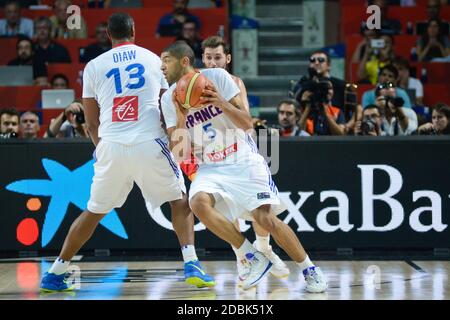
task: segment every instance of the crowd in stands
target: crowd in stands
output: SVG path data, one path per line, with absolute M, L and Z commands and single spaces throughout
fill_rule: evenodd
M 254 118 L 255 127 L 260 128 L 270 127 L 271 132 L 280 136 L 349 135 L 383 136 L 421 134 L 449 134 L 449 101 L 431 105 L 427 104 L 425 79 L 417 70 L 417 63 L 442 63 L 450 61 L 449 23 L 442 18 L 442 8 L 449 5 L 443 0 L 427 0 L 427 21 L 413 21 L 406 26 L 389 15 L 391 6 L 416 6 L 416 0 L 368 0 L 366 5 L 375 4 L 381 8 L 381 30 L 371 29 L 363 21 L 360 25 L 361 40 L 350 55 L 346 63 L 358 65 L 354 70 L 356 78 L 347 75 L 346 80 L 331 76 L 331 59 L 326 51 L 318 50 L 310 54 L 308 74 L 301 76 L 286 98 L 277 104 L 278 123 L 268 126 L 266 121 Z M 47 89 L 73 89 L 81 75 L 75 81 L 62 71 L 49 72 L 54 64 L 79 64 L 83 65 L 111 48 L 105 21 L 96 21 L 95 34 L 89 34 L 89 25 L 80 15 L 80 27 L 75 29 L 66 28 L 69 17 L 67 9 L 72 3 L 81 4 L 86 8 L 111 8 L 123 5 L 130 7 L 141 6 L 143 1 L 86 0 L 18 1 L 5 0 L 0 2 L 3 7 L 3 17 L 0 21 L 0 37 L 16 39 L 16 57 L 6 64 L 13 66 L 32 66 L 34 85 Z M 45 124 L 41 112 L 42 102 L 30 107 L 31 111 L 20 114 L 13 108 L 1 109 L 1 135 L 27 138 L 42 137 L 87 137 L 82 118 L 83 106 L 77 99 Z M 190 45 L 196 56 L 196 68 L 210 67 L 203 56 L 201 29 L 201 19 L 191 12 L 188 0 L 172 0 L 165 14 L 160 15 L 156 28 L 150 32 L 155 39 L 167 38 L 171 41 L 182 40 Z M 417 40 L 409 56 L 399 55 L 396 45 L 397 37 L 407 34 L 415 36 Z M 22 7 L 50 5 L 52 15 L 38 15 L 31 19 L 22 16 Z M 79 56 L 74 56 L 66 46 L 73 39 L 87 39 L 86 45 L 79 49 Z M 221 1 L 203 0 L 212 7 L 223 6 Z M 223 46 L 224 56 L 230 56 L 224 67 L 231 61 L 229 46 Z

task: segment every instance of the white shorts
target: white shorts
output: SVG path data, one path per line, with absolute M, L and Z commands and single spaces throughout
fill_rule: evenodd
M 282 202 L 279 197 L 277 188 L 271 177 L 269 169 L 263 157 L 261 157 L 256 160 L 220 166 L 211 166 L 205 165 L 200 167 L 189 191 L 189 201 L 199 192 L 203 192 L 214 195 L 215 201 L 215 209 L 225 216 L 228 220 L 232 222 L 239 218 L 251 221 L 254 220 L 251 212 L 255 209 L 263 205 L 270 204 L 273 212 L 277 215 L 286 210 L 286 206 Z
M 97 160 L 94 165 L 94 174 L 90 197 L 87 208 L 92 213 L 107 213 L 114 208 L 121 207 L 125 202 L 135 182 L 140 189 L 145 200 L 150 203 L 153 208 L 157 208 L 165 202 L 181 199 L 186 191 L 182 173 L 167 146 L 167 138 L 164 137 L 134 145 L 127 145 L 101 140 L 96 149 Z

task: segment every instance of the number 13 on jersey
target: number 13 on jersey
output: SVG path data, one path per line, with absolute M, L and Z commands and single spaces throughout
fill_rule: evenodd
M 124 85 L 129 89 L 138 89 L 144 86 L 145 82 L 145 78 L 143 76 L 145 69 L 143 65 L 138 63 L 134 63 L 136 64 L 131 64 L 126 67 L 125 70 L 129 75 L 130 81 Z M 107 78 L 114 77 L 116 94 L 120 94 L 123 92 L 122 85 L 120 70 L 119 68 L 112 68 L 106 75 Z

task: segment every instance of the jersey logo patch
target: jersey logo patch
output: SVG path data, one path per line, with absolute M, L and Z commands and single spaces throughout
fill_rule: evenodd
M 112 117 L 112 122 L 130 122 L 138 120 L 138 96 L 125 96 L 123 97 L 118 97 L 114 98 L 113 102 Z
M 229 156 L 229 155 L 234 153 L 237 152 L 238 148 L 237 143 L 234 143 L 234 144 L 220 151 L 209 153 L 207 153 L 207 155 L 210 161 L 213 162 L 218 162 L 222 161 Z
M 269 199 L 270 197 L 270 193 L 268 192 L 261 192 L 263 193 L 259 193 L 258 192 L 257 197 L 258 200 L 263 199 Z

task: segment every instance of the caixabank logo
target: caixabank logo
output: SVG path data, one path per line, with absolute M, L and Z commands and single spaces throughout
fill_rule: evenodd
M 39 226 L 35 218 L 24 218 L 17 226 L 16 232 L 18 241 L 25 246 L 32 246 L 38 239 L 41 231 L 41 244 L 42 248 L 46 247 L 54 237 L 65 217 L 69 204 L 73 204 L 84 212 L 86 208 L 90 193 L 90 186 L 94 173 L 93 160 L 89 161 L 72 171 L 60 163 L 56 161 L 44 158 L 41 163 L 47 174 L 49 179 L 28 179 L 15 181 L 7 185 L 6 190 L 30 196 L 27 200 L 27 209 L 33 212 L 39 211 L 42 207 L 41 200 L 42 197 L 50 197 L 50 201 L 46 212 L 42 230 L 39 230 Z M 100 224 L 108 230 L 117 236 L 124 239 L 128 239 L 127 233 L 116 211 L 112 210 L 106 217 L 101 220 Z

